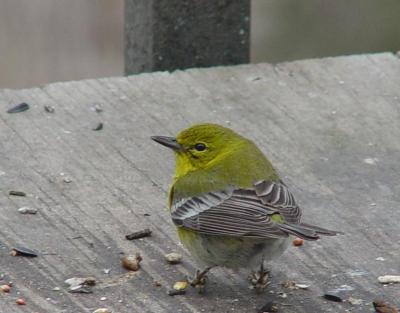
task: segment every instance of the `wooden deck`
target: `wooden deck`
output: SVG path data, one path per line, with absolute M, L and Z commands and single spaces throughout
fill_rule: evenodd
M 384 286 L 377 282 L 378 275 L 400 274 L 400 63 L 396 54 L 376 54 L 300 61 L 275 65 L 264 64 L 223 67 L 59 83 L 23 90 L 0 89 L 0 274 L 4 275 L 3 282 L 13 281 L 12 293 L 0 295 L 0 313 L 23 312 L 91 312 L 100 307 L 111 308 L 114 313 L 153 312 L 254 312 L 269 300 L 280 304 L 279 312 L 373 312 L 372 300 L 383 299 L 400 306 L 400 284 Z M 305 221 L 344 231 L 345 235 L 309 243 L 299 248 L 291 247 L 273 267 L 272 284 L 263 296 L 248 289 L 246 278 L 220 268 L 211 272 L 208 292 L 203 296 L 190 289 L 186 295 L 171 297 L 166 294 L 173 283 L 194 271 L 195 267 L 189 255 L 179 244 L 165 207 L 168 185 L 173 166 L 172 154 L 149 139 L 150 135 L 172 135 L 191 124 L 203 121 L 210 121 L 229 126 L 253 139 L 270 158 L 279 170 L 304 210 Z M 96 276 L 98 283 L 91 294 L 70 294 L 63 281 L 73 276 Z M 122 253 L 140 252 L 143 257 L 142 268 L 134 275 L 127 275 L 119 260 Z M 38 258 L 11 257 L 8 253 L 16 244 L 40 251 Z M 336 289 L 344 300 L 350 297 L 364 300 L 360 305 L 326 301 L 320 296 Z M 153 231 L 152 237 L 127 242 L 124 235 L 146 227 Z M 182 253 L 185 261 L 178 265 L 167 265 L 162 255 L 173 251 Z M 281 283 L 288 280 L 310 285 L 309 290 L 290 290 L 280 287 Z M 30 103 L 30 111 L 8 115 L 7 109 L 21 102 Z M 22 215 L 16 210 L 23 206 L 38 208 L 37 215 Z M 8 196 L 10 190 L 26 191 L 27 197 Z M 26 306 L 16 306 L 15 299 L 20 296 L 26 298 Z M 44 112 L 44 105 L 54 106 L 55 113 Z M 101 131 L 92 131 L 100 121 L 105 125 Z M 104 109 L 96 113 L 92 107 L 97 104 Z M 286 299 L 279 296 L 279 292 L 287 293 Z M 160 282 L 162 286 L 156 287 L 154 281 Z

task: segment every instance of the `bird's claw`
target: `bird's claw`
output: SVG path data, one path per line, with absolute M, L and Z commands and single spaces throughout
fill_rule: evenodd
M 252 271 L 248 278 L 251 284 L 251 288 L 257 291 L 258 292 L 262 292 L 270 283 L 269 279 L 270 275 L 269 276 L 270 271 L 261 266 L 260 270 L 258 271 Z
M 211 268 L 207 268 L 203 271 L 197 270 L 194 278 L 190 281 L 190 285 L 198 290 L 199 294 L 204 293 L 204 288 L 206 283 L 208 279 L 207 274 L 210 269 Z

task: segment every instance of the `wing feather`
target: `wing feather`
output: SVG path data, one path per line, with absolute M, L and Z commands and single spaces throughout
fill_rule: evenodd
M 283 182 L 263 181 L 255 182 L 253 189 L 237 189 L 231 188 L 218 192 L 212 192 L 186 199 L 173 199 L 171 210 L 172 219 L 176 225 L 197 231 L 204 234 L 246 237 L 279 238 L 283 238 L 291 234 L 310 240 L 316 240 L 321 235 L 335 235 L 337 232 L 314 226 L 300 223 L 301 211 L 287 187 Z M 282 218 L 283 222 L 274 222 L 271 217 L 275 214 L 279 214 Z

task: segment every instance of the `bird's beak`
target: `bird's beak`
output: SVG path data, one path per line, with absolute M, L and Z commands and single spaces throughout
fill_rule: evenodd
M 163 136 L 151 136 L 151 139 L 162 145 L 172 149 L 176 151 L 180 151 L 182 150 L 182 146 L 176 141 L 176 138 Z

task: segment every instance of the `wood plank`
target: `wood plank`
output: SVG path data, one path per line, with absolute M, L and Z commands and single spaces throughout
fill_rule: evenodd
M 91 312 L 98 307 L 107 307 L 116 312 L 254 312 L 270 299 L 280 303 L 280 312 L 373 312 L 371 301 L 381 298 L 400 306 L 400 285 L 381 286 L 376 277 L 386 274 L 399 274 L 400 254 L 399 210 L 400 194 L 398 163 L 400 156 L 400 109 L 400 64 L 396 55 L 385 53 L 292 62 L 275 65 L 263 64 L 212 68 L 52 84 L 33 89 L 0 91 L 0 274 L 4 274 L 3 282 L 14 281 L 11 294 L 0 294 L 0 312 Z M 224 269 L 212 271 L 208 293 L 199 296 L 192 289 L 184 296 L 169 297 L 167 291 L 175 281 L 193 273 L 196 266 L 178 241 L 165 206 L 168 185 L 173 166 L 173 155 L 148 139 L 152 135 L 172 135 L 191 124 L 204 121 L 216 122 L 230 127 L 254 140 L 277 167 L 304 210 L 305 221 L 344 231 L 345 235 L 305 244 L 302 248 L 290 247 L 279 262 L 272 264 L 272 283 L 264 295 L 256 295 L 247 288 L 246 273 L 236 274 Z M 69 294 L 62 281 L 73 276 L 95 276 L 99 283 L 92 294 Z M 141 270 L 130 276 L 119 264 L 121 253 L 141 252 L 143 259 Z M 351 297 L 364 300 L 362 305 L 327 302 L 320 295 L 336 288 L 351 289 L 340 293 L 344 299 Z M 10 256 L 9 251 L 16 243 L 42 252 L 39 257 L 31 259 Z M 124 235 L 146 227 L 153 229 L 152 237 L 127 242 Z M 184 263 L 172 266 L 165 263 L 162 255 L 172 251 L 183 253 Z M 279 285 L 288 280 L 309 284 L 309 290 L 286 290 Z M 23 113 L 7 114 L 6 109 L 21 102 L 30 103 L 31 109 Z M 38 215 L 22 215 L 16 212 L 21 205 L 39 208 Z M 8 190 L 21 190 L 28 193 L 27 197 L 8 196 Z M 27 306 L 17 307 L 14 302 L 19 295 L 27 298 Z M 55 106 L 55 114 L 45 113 L 43 105 Z M 92 130 L 100 121 L 105 124 L 101 132 Z M 103 112 L 97 113 L 91 109 L 96 104 L 103 106 Z M 280 298 L 278 292 L 287 292 L 287 298 Z M 72 180 L 69 184 L 62 180 L 67 175 Z M 104 274 L 103 269 L 111 269 L 110 274 Z M 154 281 L 163 285 L 156 288 Z

